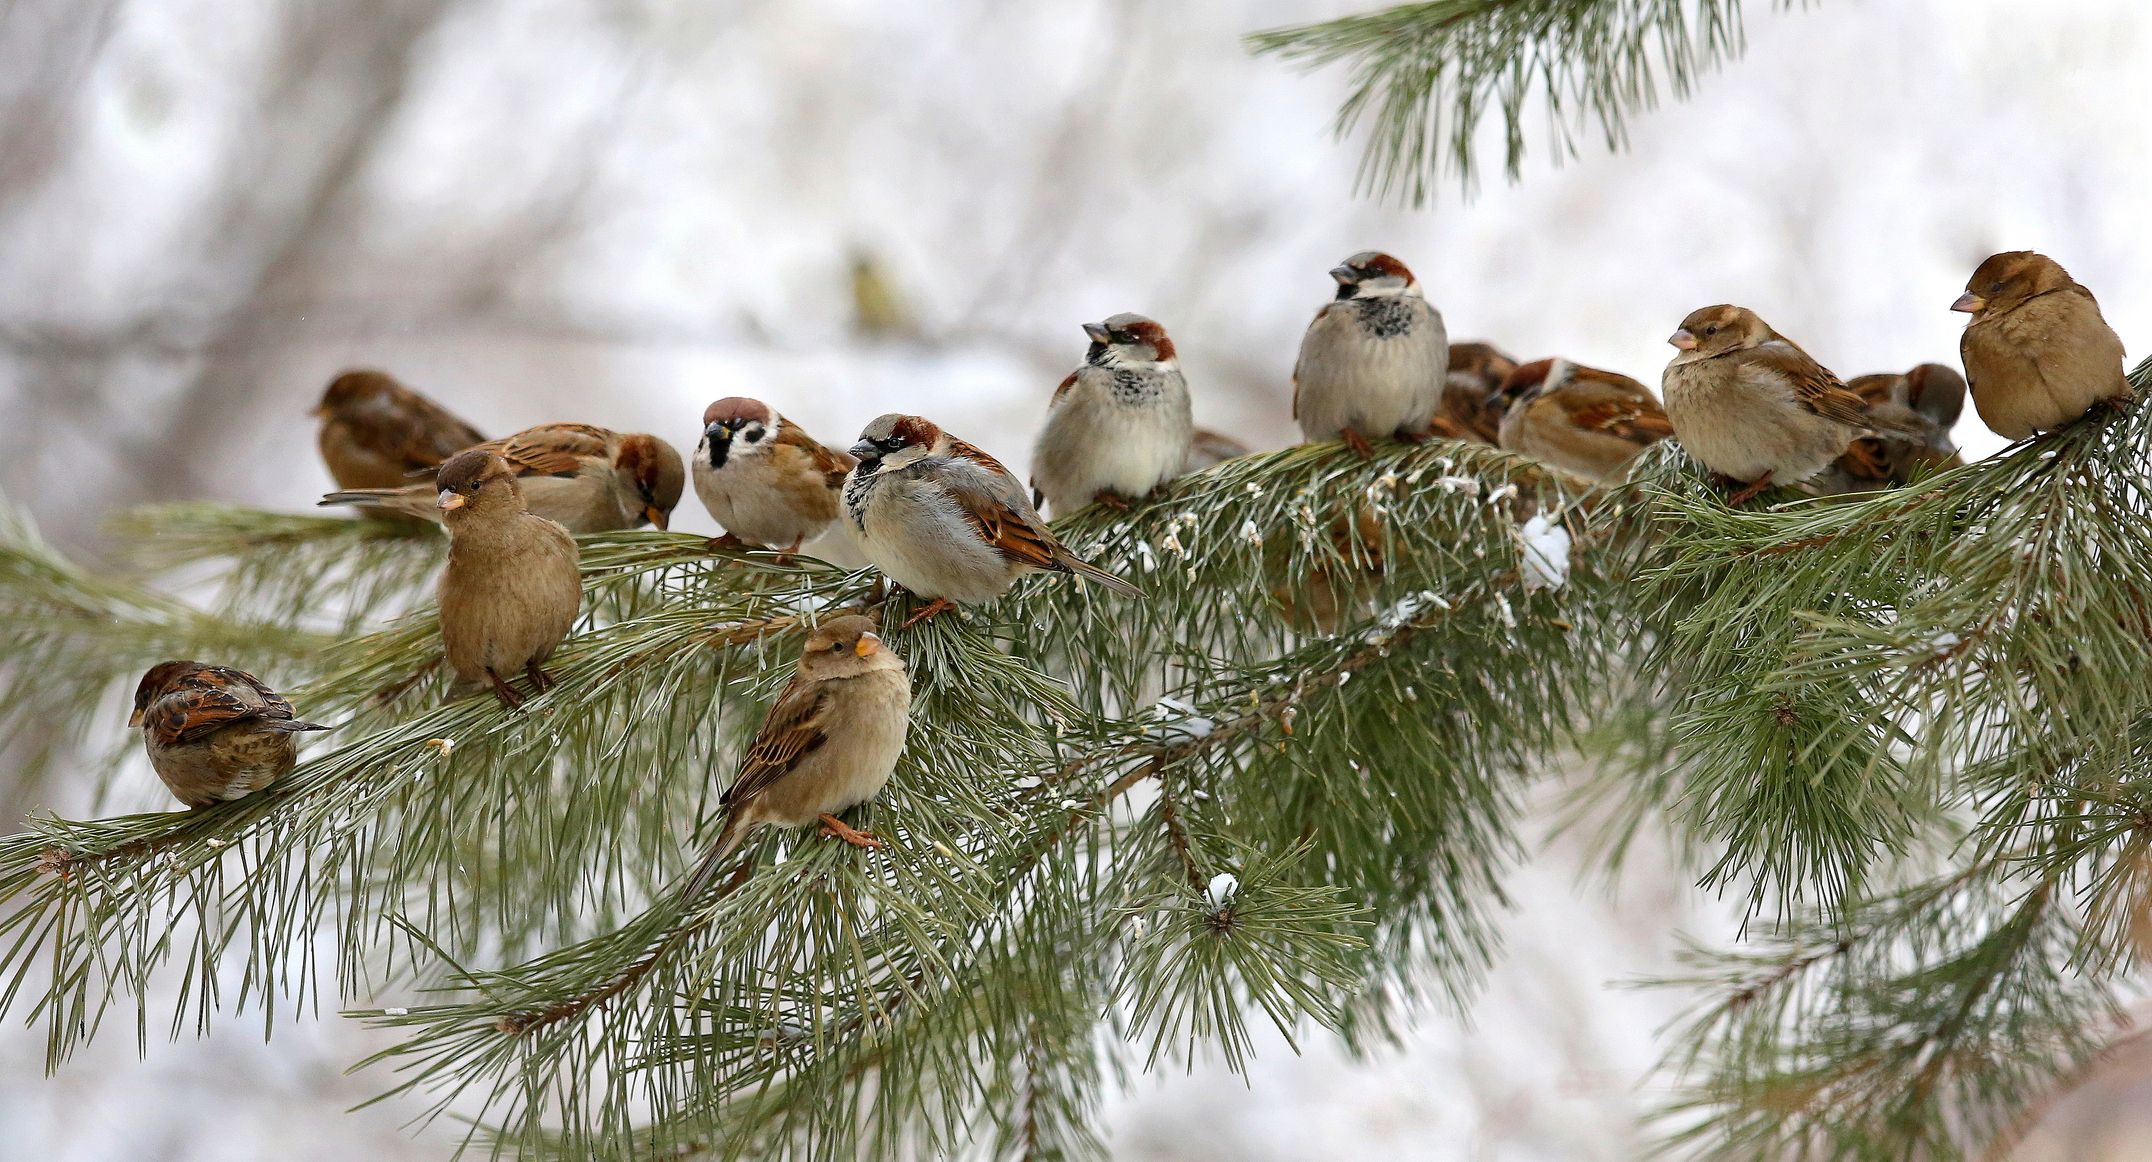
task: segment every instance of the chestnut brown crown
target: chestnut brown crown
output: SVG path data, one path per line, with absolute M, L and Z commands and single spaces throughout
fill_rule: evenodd
M 1966 285 L 1966 298 L 1978 301 L 1972 312 L 1977 316 L 2009 310 L 2035 296 L 2077 285 L 2065 269 L 2051 258 L 2033 251 L 2014 251 L 1995 254 L 1981 263 Z
M 775 414 L 768 405 L 757 399 L 735 396 L 716 400 L 707 407 L 703 415 L 703 423 L 706 429 L 712 425 L 723 424 L 736 429 L 750 422 L 771 423 Z

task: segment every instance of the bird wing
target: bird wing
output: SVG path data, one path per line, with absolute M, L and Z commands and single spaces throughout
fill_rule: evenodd
M 1050 407 L 1058 405 L 1077 382 L 1081 370 L 1070 372 L 1057 386 L 1050 401 Z
M 191 676 L 181 687 L 158 699 L 144 714 L 143 721 L 160 742 L 169 745 L 193 741 L 237 722 L 259 719 L 289 721 L 295 716 L 290 703 L 251 675 L 231 668 L 208 666 Z
M 473 427 L 428 398 L 406 389 L 371 400 L 346 414 L 343 421 L 359 444 L 412 470 L 430 469 L 466 448 L 485 442 L 485 437 Z
M 562 422 L 536 426 L 505 438 L 479 445 L 507 460 L 521 476 L 574 476 L 589 459 L 607 459 L 613 434 L 606 429 L 587 424 Z
M 1574 377 L 1553 394 L 1572 424 L 1584 430 L 1604 432 L 1641 445 L 1672 436 L 1672 427 L 1659 403 L 1646 389 L 1632 381 L 1580 376 Z
M 939 482 L 975 531 L 1007 560 L 1041 569 L 1063 569 L 1061 549 L 1014 479 L 996 460 L 972 446 L 959 441 L 953 443 Z
M 829 687 L 795 674 L 774 702 L 757 735 L 743 757 L 736 777 L 721 799 L 721 807 L 731 810 L 757 796 L 794 769 L 801 759 L 829 741 L 825 726 L 831 700 Z
M 1764 376 L 1790 384 L 1797 402 L 1813 413 L 1849 427 L 1867 429 L 1872 424 L 1865 402 L 1836 376 L 1795 345 L 1780 340 L 1751 349 L 1743 365 L 1744 371 Z

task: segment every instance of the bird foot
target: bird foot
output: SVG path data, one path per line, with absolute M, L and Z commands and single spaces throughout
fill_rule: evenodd
M 1772 475 L 1769 471 L 1728 497 L 1725 503 L 1730 507 L 1737 507 L 1756 497 L 1771 487 Z
M 945 598 L 937 598 L 910 615 L 899 627 L 907 629 L 956 608 L 954 603 Z
M 1109 491 L 1101 491 L 1094 496 L 1094 502 L 1103 507 L 1112 511 L 1122 513 L 1128 512 L 1131 507 L 1131 501 L 1117 493 Z
M 785 547 L 776 551 L 775 559 L 773 563 L 781 566 L 787 564 L 790 558 L 799 552 L 804 538 L 795 538 L 795 540 Z
M 739 549 L 745 547 L 745 543 L 738 537 L 728 532 L 717 537 L 711 538 L 706 542 L 705 551 L 712 553 L 716 553 Z
M 1417 431 L 1400 428 L 1394 434 L 1394 438 L 1403 443 L 1414 445 L 1425 443 L 1434 435 L 1431 424 L 1429 431 Z
M 525 669 L 525 674 L 534 690 L 541 693 L 551 689 L 556 683 L 556 679 L 533 662 L 527 665 Z
M 493 670 L 487 669 L 486 673 L 495 694 L 507 709 L 518 709 L 524 705 L 527 698 Z
M 1373 459 L 1375 454 L 1372 446 L 1365 436 L 1360 433 L 1355 429 L 1346 428 L 1342 435 L 1344 441 L 1361 459 Z
M 824 813 L 818 816 L 823 825 L 820 832 L 824 836 L 835 837 L 852 846 L 868 849 L 880 849 L 888 846 L 881 838 L 872 833 L 852 828 L 832 814 Z

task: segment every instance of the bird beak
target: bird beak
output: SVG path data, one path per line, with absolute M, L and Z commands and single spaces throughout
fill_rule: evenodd
M 140 727 L 144 721 L 145 711 L 141 708 L 137 708 L 131 714 L 128 723 L 130 728 Z
M 327 418 L 330 414 L 329 407 L 325 404 L 319 404 L 309 411 L 309 415 L 318 418 Z
M 880 648 L 881 640 L 878 635 L 870 631 L 862 633 L 854 648 L 855 655 L 860 658 L 866 658 L 873 654 Z
M 642 512 L 643 518 L 662 532 L 668 529 L 668 514 L 654 505 L 646 505 Z
M 880 455 L 880 449 L 871 441 L 863 440 L 856 443 L 849 449 L 850 453 L 855 459 L 863 462 L 878 459 Z
M 1684 328 L 1673 333 L 1667 341 L 1673 346 L 1680 350 L 1687 351 L 1696 349 L 1698 345 L 1698 340 L 1695 335 Z
M 729 440 L 733 430 L 723 420 L 712 423 L 705 428 L 704 433 L 705 437 L 712 440 Z
M 463 495 L 451 490 L 443 490 L 438 494 L 437 507 L 443 513 L 464 507 L 468 501 Z
M 1109 342 L 1109 333 L 1106 327 L 1100 323 L 1084 323 L 1081 328 L 1093 342 L 1104 344 Z
M 1351 285 L 1357 282 L 1359 276 L 1350 266 L 1340 265 L 1329 270 L 1329 275 L 1341 285 Z
M 1950 309 L 1957 312 L 1978 313 L 1984 310 L 1987 305 L 1987 300 L 1970 292 L 1966 292 L 1954 301 Z

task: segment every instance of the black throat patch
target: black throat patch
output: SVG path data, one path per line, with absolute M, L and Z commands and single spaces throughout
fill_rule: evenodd
M 1363 329 L 1375 338 L 1391 338 L 1411 334 L 1418 318 L 1413 301 L 1407 296 L 1395 295 L 1353 300 L 1359 321 Z

